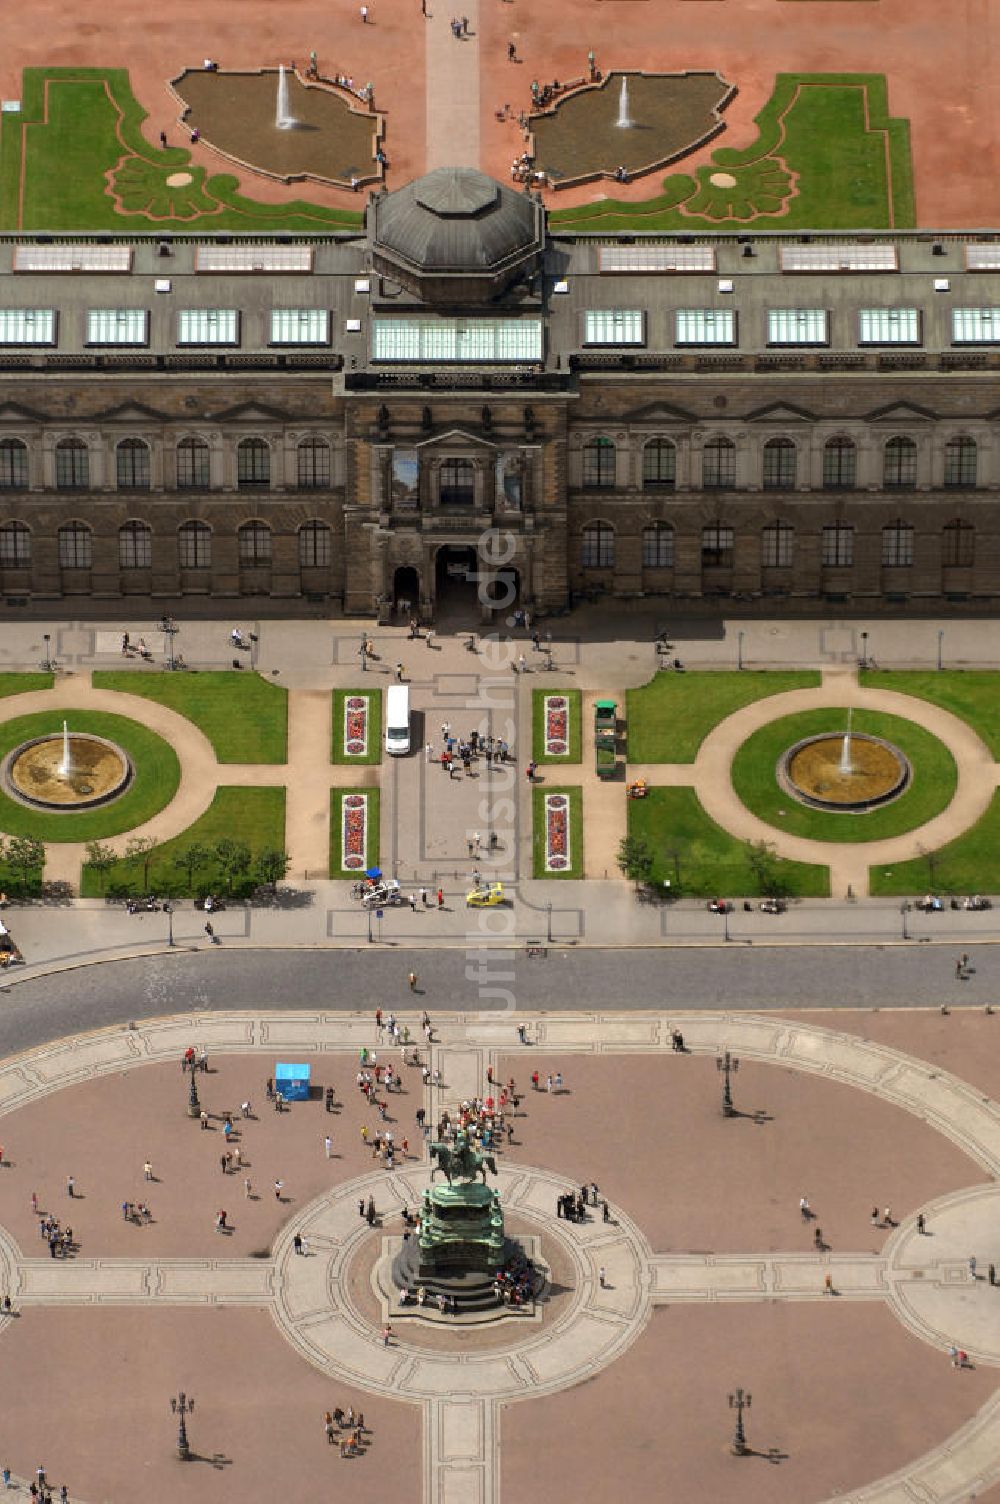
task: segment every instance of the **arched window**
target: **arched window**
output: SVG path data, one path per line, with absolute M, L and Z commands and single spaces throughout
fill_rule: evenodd
M 711 524 L 702 529 L 701 555 L 703 567 L 732 567 L 734 550 L 734 531 L 731 526 L 719 524 Z
M 913 440 L 904 436 L 896 436 L 889 439 L 885 447 L 884 456 L 884 485 L 888 488 L 912 488 L 916 485 L 917 462 L 917 446 Z
M 180 440 L 177 446 L 177 485 L 179 489 L 198 489 L 210 487 L 210 451 L 206 441 L 196 436 L 186 436 Z
M 945 447 L 944 485 L 948 487 L 975 487 L 977 480 L 977 445 L 975 440 L 968 436 L 959 436 L 949 440 Z
M 839 434 L 829 439 L 824 447 L 823 462 L 823 485 L 825 489 L 852 489 L 856 486 L 857 457 L 856 446 L 850 438 Z
M 792 566 L 794 549 L 794 529 L 792 525 L 784 521 L 779 520 L 765 526 L 762 532 L 761 545 L 761 563 L 763 568 L 786 568 Z
M 645 445 L 643 451 L 643 489 L 652 489 L 674 487 L 676 480 L 676 448 L 673 442 L 664 438 L 653 438 Z
M 901 519 L 882 527 L 882 566 L 887 567 L 904 567 L 911 566 L 913 562 L 913 527 Z
M 441 466 L 440 473 L 439 499 L 442 506 L 472 506 L 474 502 L 474 485 L 475 475 L 473 463 L 467 459 L 456 458 L 444 461 Z
M 151 567 L 152 535 L 150 527 L 142 521 L 130 520 L 119 529 L 119 565 L 121 569 L 145 569 Z
M 849 567 L 853 565 L 854 526 L 850 524 L 838 521 L 824 526 L 822 530 L 821 563 L 825 567 Z
M 732 488 L 735 484 L 735 447 L 732 440 L 723 436 L 715 436 L 707 441 L 703 449 L 702 464 L 702 482 L 704 488 Z
M 301 567 L 324 567 L 330 565 L 331 555 L 331 530 L 326 523 L 314 520 L 303 523 L 299 530 L 299 562 Z
M 141 439 L 133 437 L 121 439 L 116 446 L 116 463 L 117 483 L 118 489 L 139 489 L 148 490 L 150 486 L 150 453 L 148 445 Z
M 89 486 L 89 454 L 86 444 L 78 438 L 69 437 L 59 441 L 55 449 L 56 472 L 56 486 L 60 489 L 81 489 Z
M 271 565 L 271 532 L 267 524 L 260 521 L 251 521 L 241 525 L 238 532 L 239 560 L 242 568 L 258 568 Z
M 310 435 L 300 441 L 297 447 L 297 483 L 299 488 L 327 488 L 330 484 L 331 468 L 330 447 L 326 439 L 318 435 Z
M 585 568 L 613 568 L 615 561 L 615 532 L 612 525 L 602 520 L 585 525 L 582 531 L 581 540 L 581 565 Z
M 31 563 L 31 531 L 25 523 L 15 520 L 3 523 L 0 527 L 0 567 L 22 567 Z
M 970 523 L 960 519 L 954 519 L 946 524 L 942 530 L 942 564 L 946 567 L 971 567 L 974 561 L 975 527 Z
M 763 484 L 766 489 L 793 489 L 795 485 L 797 455 L 796 446 L 789 438 L 777 437 L 767 441 L 764 447 L 763 458 Z
M 258 437 L 249 437 L 240 441 L 237 450 L 237 479 L 239 488 L 266 487 L 270 485 L 270 448 L 266 441 Z
M 642 536 L 642 564 L 644 568 L 672 568 L 674 564 L 674 528 L 667 523 L 657 522 L 644 528 Z
M 89 526 L 81 522 L 71 522 L 60 527 L 58 531 L 58 553 L 60 567 L 66 569 L 89 569 L 92 564 L 92 532 Z
M 28 454 L 27 447 L 23 441 L 13 438 L 0 439 L 0 489 L 25 488 L 28 484 Z
M 598 436 L 588 441 L 583 448 L 583 486 L 587 488 L 614 488 L 616 479 L 616 447 L 612 440 L 604 436 Z
M 206 523 L 194 519 L 182 523 L 178 530 L 178 563 L 181 570 L 192 570 L 209 568 L 211 564 L 212 530 Z

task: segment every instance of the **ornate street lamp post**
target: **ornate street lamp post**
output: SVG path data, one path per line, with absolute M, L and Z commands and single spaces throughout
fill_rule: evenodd
M 194 1408 L 194 1400 L 181 1391 L 177 1397 L 171 1397 L 170 1404 L 172 1412 L 179 1416 L 179 1424 L 177 1442 L 177 1455 L 182 1460 L 190 1460 L 190 1449 L 186 1429 L 186 1414 L 193 1414 Z
M 752 1397 L 749 1393 L 745 1393 L 741 1388 L 737 1388 L 734 1393 L 728 1395 L 730 1409 L 736 1409 L 737 1415 L 735 1431 L 731 1448 L 733 1454 L 739 1456 L 745 1455 L 751 1450 L 747 1445 L 743 1421 L 743 1411 L 751 1407 Z
M 200 1118 L 202 1108 L 197 1091 L 195 1075 L 197 1063 L 193 1058 L 190 1063 L 190 1086 L 187 1110 L 187 1115 L 192 1118 Z
M 730 1117 L 734 1115 L 734 1110 L 731 1086 L 731 1075 L 738 1071 L 740 1063 L 739 1059 L 731 1056 L 728 1050 L 716 1060 L 717 1070 L 724 1075 L 724 1083 L 722 1103 L 723 1116 Z

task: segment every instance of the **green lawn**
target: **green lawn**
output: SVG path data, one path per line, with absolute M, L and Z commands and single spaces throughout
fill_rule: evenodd
M 46 672 L 27 672 L 25 673 L 0 673 L 0 698 L 53 688 L 54 674 Z
M 381 689 L 365 689 L 333 690 L 332 746 L 331 761 L 335 764 L 363 766 L 379 764 L 382 756 L 382 727 L 381 723 L 382 701 Z M 348 755 L 344 749 L 344 701 L 355 696 L 364 696 L 368 702 L 368 752 L 363 755 Z
M 254 674 L 229 671 L 152 675 L 140 670 L 94 671 L 92 678 L 95 687 L 133 694 L 161 703 L 195 723 L 210 740 L 219 763 L 284 763 L 287 759 L 287 691 Z
M 646 685 L 626 691 L 628 761 L 636 763 L 693 762 L 704 737 L 721 721 L 739 709 L 759 699 L 791 690 L 816 687 L 822 682 L 819 672 L 659 672 Z
M 540 879 L 579 879 L 584 877 L 583 794 L 581 786 L 545 785 L 532 788 L 532 832 L 533 876 Z M 544 799 L 546 794 L 563 794 L 570 798 L 570 865 L 564 870 L 556 872 L 548 871 L 545 866 L 545 824 Z
M 341 868 L 342 852 L 341 837 L 342 819 L 341 802 L 344 795 L 363 794 L 368 796 L 367 866 L 379 866 L 380 834 L 380 789 L 373 785 L 365 787 L 339 788 L 331 790 L 330 817 L 330 878 L 338 880 L 357 881 L 363 874 L 364 869 L 348 871 Z
M 283 850 L 285 841 L 285 792 L 283 788 L 252 788 L 220 786 L 208 810 L 187 829 L 154 850 L 149 865 L 149 890 L 160 896 L 189 897 L 208 892 L 225 893 L 226 885 L 215 862 L 209 862 L 195 871 L 193 883 L 189 885 L 187 873 L 174 864 L 174 856 L 197 843 L 213 849 L 224 838 L 246 843 L 255 856 L 265 849 Z M 142 892 L 142 862 L 120 862 L 107 876 L 105 887 Z M 81 884 L 81 896 L 100 896 L 102 889 L 97 873 L 84 865 Z M 123 843 L 116 843 L 116 849 L 124 850 Z
M 654 857 L 652 880 L 659 888 L 667 878 L 682 897 L 763 896 L 763 889 L 747 861 L 746 844 L 723 830 L 706 814 L 692 787 L 653 788 L 644 800 L 628 800 L 628 831 L 631 836 L 645 840 Z M 777 859 L 776 868 L 783 890 L 790 897 L 829 897 L 829 870 L 824 866 Z
M 532 759 L 539 764 L 564 765 L 581 762 L 582 753 L 582 697 L 579 689 L 552 688 L 548 689 L 532 689 Z M 560 695 L 566 698 L 568 705 L 568 756 L 546 756 L 544 749 L 544 702 L 547 696 Z
M 771 97 L 756 118 L 758 139 L 747 147 L 719 146 L 694 174 L 674 173 L 664 179 L 661 195 L 634 203 L 609 199 L 551 213 L 550 225 L 554 233 L 612 233 L 628 230 L 656 231 L 731 228 L 755 221 L 763 228 L 797 229 L 906 228 L 917 223 L 908 120 L 889 117 L 885 77 L 881 74 L 804 74 L 777 74 Z M 736 179 L 734 187 L 719 188 L 710 179 L 721 171 Z M 791 173 L 797 175 L 794 197 Z
M 0 225 L 2 229 L 70 231 L 109 229 L 116 231 L 200 230 L 269 233 L 280 231 L 328 232 L 361 227 L 361 215 L 297 200 L 285 205 L 262 203 L 241 195 L 235 175 L 209 173 L 192 162 L 189 150 L 177 147 L 159 150 L 146 141 L 140 127 L 147 114 L 132 94 L 127 70 L 110 68 L 48 68 L 23 69 L 20 113 L 5 113 L 0 129 Z M 181 189 L 167 187 L 166 178 L 182 168 L 189 172 L 193 182 Z M 109 179 L 126 212 L 121 213 L 108 186 Z M 21 196 L 22 150 L 24 159 L 23 192 Z
M 133 720 L 98 712 L 70 711 L 70 729 L 102 736 L 118 743 L 129 756 L 135 772 L 129 789 L 115 802 L 77 813 L 51 813 L 35 810 L 0 793 L 0 830 L 9 835 L 30 835 L 48 842 L 77 842 L 107 838 L 134 829 L 167 805 L 175 794 L 181 773 L 175 751 L 165 740 Z M 61 709 L 17 718 L 0 725 L 0 760 L 20 742 L 51 733 L 61 734 L 65 711 Z
M 782 718 L 754 733 L 740 748 L 732 763 L 732 780 L 736 793 L 753 812 L 780 830 L 816 840 L 866 842 L 897 835 L 921 825 L 944 809 L 954 795 L 958 771 L 949 749 L 913 721 L 879 713 L 855 710 L 853 730 L 879 736 L 897 745 L 910 761 L 912 772 L 910 787 L 898 798 L 866 814 L 829 813 L 802 805 L 779 788 L 775 771 L 779 758 L 795 742 L 811 735 L 845 728 L 847 709 L 830 708 Z
M 861 672 L 860 681 L 863 686 L 900 692 L 926 700 L 941 707 L 967 722 L 985 742 L 996 760 L 1000 760 L 1000 673 L 987 671 L 868 671 Z
M 961 836 L 935 851 L 909 861 L 895 863 L 888 867 L 872 867 L 869 871 L 870 893 L 875 896 L 912 895 L 929 891 L 943 894 L 1000 893 L 1000 791 L 997 791 L 983 816 Z

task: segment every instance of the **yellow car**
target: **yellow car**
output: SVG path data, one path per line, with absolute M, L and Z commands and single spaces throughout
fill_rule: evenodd
M 467 894 L 466 901 L 466 906 L 479 908 L 500 906 L 506 902 L 502 883 L 495 883 L 487 886 L 478 888 Z

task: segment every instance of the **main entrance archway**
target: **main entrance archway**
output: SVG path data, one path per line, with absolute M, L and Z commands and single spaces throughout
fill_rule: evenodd
M 477 623 L 481 617 L 480 582 L 486 571 L 472 545 L 443 545 L 437 552 L 435 566 L 435 618 L 439 624 L 470 625 Z

